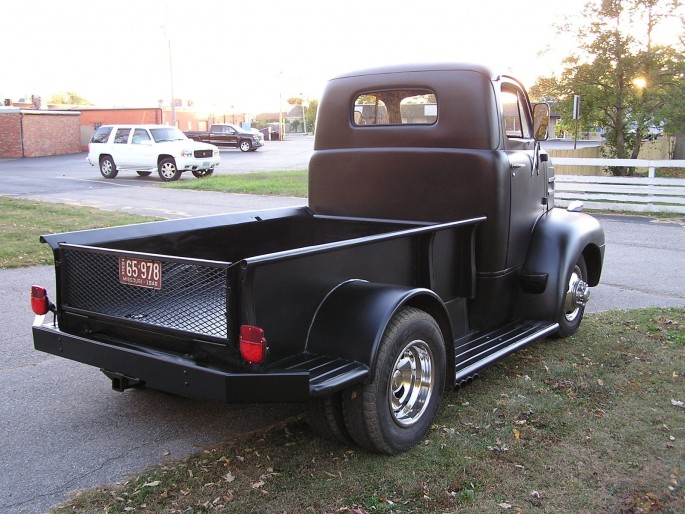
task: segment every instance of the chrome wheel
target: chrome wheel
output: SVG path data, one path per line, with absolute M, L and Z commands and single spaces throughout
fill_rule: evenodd
M 576 263 L 571 266 L 568 272 L 569 276 L 566 291 L 561 291 L 561 300 L 560 311 L 557 316 L 557 321 L 560 327 L 555 337 L 564 338 L 576 333 L 581 323 L 584 313 L 585 307 L 590 297 L 589 286 L 587 282 L 588 273 L 586 264 L 582 253 Z
M 160 177 L 163 181 L 174 181 L 180 178 L 182 172 L 177 168 L 174 158 L 167 158 L 162 160 L 159 164 L 158 169 L 158 173 Z
M 252 148 L 252 146 L 250 142 L 246 140 L 244 140 L 240 142 L 239 147 L 241 151 L 246 152 L 250 151 Z
M 568 289 L 565 296 L 564 311 L 564 318 L 570 323 L 574 322 L 581 312 L 581 310 L 588 302 L 590 294 L 588 285 L 583 279 L 581 268 L 576 263 L 569 279 Z
M 404 307 L 392 317 L 385 331 L 377 354 L 375 376 L 371 381 L 354 385 L 342 392 L 343 416 L 349 436 L 355 443 L 368 450 L 391 455 L 405 451 L 416 445 L 429 430 L 435 418 L 442 396 L 447 376 L 446 367 L 446 355 L 443 335 L 436 320 L 426 312 L 413 307 Z
M 389 399 L 391 411 L 395 422 L 402 426 L 410 426 L 420 419 L 431 397 L 434 385 L 433 366 L 433 358 L 430 348 L 424 341 L 416 340 L 408 344 L 395 361 L 389 386 L 390 390 Z
M 108 156 L 100 158 L 100 171 L 103 177 L 108 179 L 115 178 L 118 173 L 116 166 L 112 158 Z

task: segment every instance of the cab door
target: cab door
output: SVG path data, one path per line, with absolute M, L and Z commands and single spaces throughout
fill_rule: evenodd
M 532 230 L 539 216 L 544 212 L 545 178 L 540 172 L 539 146 L 535 141 L 532 128 L 532 115 L 526 93 L 516 83 L 504 81 L 501 87 L 500 99 L 504 146 L 509 163 L 510 189 L 510 222 L 507 261 L 507 268 L 514 268 L 520 266 L 524 260 Z

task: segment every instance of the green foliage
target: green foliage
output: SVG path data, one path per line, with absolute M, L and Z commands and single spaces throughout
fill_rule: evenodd
M 90 208 L 23 200 L 0 196 L 0 269 L 52 264 L 54 258 L 48 245 L 39 243 L 39 235 L 137 223 L 154 220 L 155 218 L 106 211 Z
M 232 193 L 301 197 L 306 198 L 308 194 L 308 172 L 303 170 L 291 170 L 287 171 L 260 172 L 250 173 L 214 175 L 200 180 L 183 180 L 162 184 L 162 187 L 174 189 L 188 189 Z
M 599 125 L 605 129 L 607 144 L 611 151 L 611 157 L 624 158 L 636 158 L 642 141 L 648 134 L 649 126 L 665 124 L 677 130 L 685 129 L 685 121 L 682 94 L 685 89 L 684 60 L 682 52 L 674 48 L 652 44 L 652 37 L 657 27 L 668 18 L 682 13 L 680 1 L 662 0 L 597 0 L 587 3 L 583 14 L 586 22 L 583 26 L 563 29 L 576 33 L 579 41 L 579 52 L 568 56 L 563 62 L 564 66 L 560 76 L 540 78 L 530 91 L 533 96 L 557 99 L 556 109 L 562 116 L 560 127 L 568 131 L 574 124 L 571 115 L 574 95 L 582 95 L 580 126 L 585 130 L 590 130 Z M 615 170 L 615 174 L 624 174 L 629 171 L 624 168 Z
M 318 100 L 310 100 L 305 113 L 305 118 L 307 126 L 308 131 L 311 132 L 314 130 L 318 108 Z
M 77 93 L 73 92 L 60 92 L 52 95 L 50 99 L 50 103 L 60 104 L 88 106 L 93 105 L 91 102 L 81 96 Z

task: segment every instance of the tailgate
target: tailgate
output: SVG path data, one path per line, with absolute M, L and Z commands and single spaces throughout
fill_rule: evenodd
M 224 339 L 228 338 L 227 293 L 228 269 L 232 263 L 140 253 L 67 244 L 60 244 L 58 271 L 59 290 L 58 307 L 59 311 L 115 321 L 146 325 Z

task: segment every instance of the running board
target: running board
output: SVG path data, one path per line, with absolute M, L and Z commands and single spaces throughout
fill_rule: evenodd
M 459 385 L 475 375 L 478 370 L 535 341 L 543 338 L 557 331 L 560 326 L 556 323 L 523 320 L 510 323 L 491 331 L 477 332 L 464 337 L 455 342 L 455 384 Z

